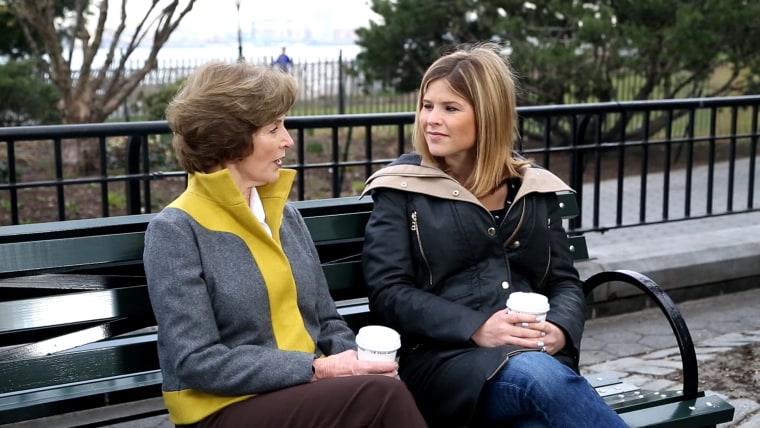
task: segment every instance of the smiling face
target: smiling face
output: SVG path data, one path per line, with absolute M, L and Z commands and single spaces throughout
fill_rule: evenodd
M 252 135 L 253 152 L 240 160 L 228 161 L 225 166 L 231 171 L 233 178 L 245 195 L 245 189 L 274 182 L 278 180 L 286 150 L 294 145 L 293 140 L 284 125 L 285 116 L 281 116 L 272 123 L 262 127 Z
M 477 131 L 474 108 L 468 101 L 454 92 L 445 79 L 438 79 L 431 82 L 426 89 L 420 106 L 419 117 L 424 133 L 428 149 L 431 155 L 443 158 L 449 166 L 460 165 L 464 162 L 474 162 L 475 147 Z

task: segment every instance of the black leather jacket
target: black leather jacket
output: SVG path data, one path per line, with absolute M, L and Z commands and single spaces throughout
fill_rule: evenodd
M 523 167 L 520 188 L 505 217 L 498 221 L 468 190 L 439 169 L 423 165 L 418 154 L 407 154 L 369 178 L 365 192 L 371 192 L 374 202 L 373 212 L 366 228 L 363 261 L 365 279 L 368 285 L 371 311 L 385 324 L 401 332 L 403 341 L 399 373 L 414 395 L 430 426 L 463 426 L 469 423 L 483 385 L 508 359 L 512 353 L 525 351 L 514 347 L 480 348 L 470 338 L 495 311 L 504 310 L 508 295 L 514 291 L 536 291 L 548 296 L 551 308 L 546 319 L 565 330 L 567 346 L 554 356 L 577 371 L 579 345 L 584 324 L 585 300 L 559 212 L 556 192 L 571 189 L 556 176 L 538 167 Z

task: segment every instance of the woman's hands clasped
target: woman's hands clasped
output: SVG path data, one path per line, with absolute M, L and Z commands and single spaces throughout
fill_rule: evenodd
M 397 375 L 398 364 L 394 361 L 366 361 L 357 359 L 357 352 L 354 350 L 348 350 L 341 353 L 328 356 L 324 358 L 315 359 L 313 363 L 314 371 L 314 375 L 312 381 L 326 378 L 359 375 L 381 375 L 393 377 Z
M 555 325 L 547 321 L 536 322 L 536 315 L 517 313 L 509 313 L 505 310 L 494 313 L 473 335 L 472 339 L 480 347 L 493 347 L 505 345 L 510 345 L 541 350 L 553 355 L 564 347 L 566 339 L 563 331 Z

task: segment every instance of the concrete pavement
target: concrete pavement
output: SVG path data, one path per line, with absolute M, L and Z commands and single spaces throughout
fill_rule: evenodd
M 625 382 L 650 390 L 679 390 L 682 382 L 669 380 L 668 376 L 679 372 L 681 365 L 679 350 L 669 326 L 659 309 L 654 308 L 620 315 L 598 318 L 587 321 L 582 343 L 581 370 L 583 374 L 612 373 Z M 687 324 L 695 344 L 700 368 L 706 363 L 716 358 L 731 358 L 731 351 L 744 344 L 760 342 L 760 287 L 750 290 L 684 302 L 677 304 Z M 717 394 L 732 404 L 736 410 L 734 421 L 719 426 L 729 428 L 760 428 L 760 389 L 747 396 L 729 398 L 730 391 L 712 389 L 714 385 L 700 382 L 700 389 Z M 701 380 L 707 376 L 700 370 Z M 755 379 L 760 379 L 760 373 L 755 373 Z

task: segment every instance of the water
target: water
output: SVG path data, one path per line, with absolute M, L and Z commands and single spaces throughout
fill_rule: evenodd
M 163 47 L 157 55 L 159 67 L 171 64 L 199 64 L 211 60 L 236 60 L 238 56 L 238 44 L 234 43 L 213 44 L 191 47 Z M 344 60 L 353 60 L 361 49 L 356 45 L 317 45 L 293 44 L 286 46 L 286 53 L 293 59 L 294 63 L 309 63 L 327 61 L 331 62 L 336 61 L 341 53 Z M 280 54 L 282 46 L 257 46 L 250 43 L 244 43 L 242 52 L 245 59 L 255 63 L 269 63 Z M 146 60 L 150 52 L 150 47 L 139 47 L 129 57 L 128 64 L 133 65 L 140 64 Z M 77 50 L 72 57 L 72 69 L 81 69 L 82 57 L 81 52 Z M 102 50 L 95 57 L 92 67 L 98 69 L 105 59 L 106 52 Z M 119 52 L 115 58 L 119 59 Z

